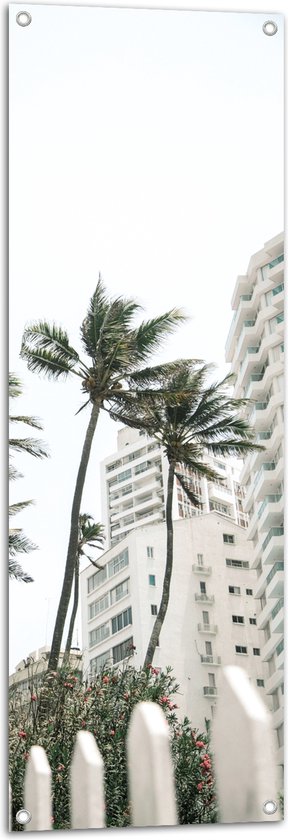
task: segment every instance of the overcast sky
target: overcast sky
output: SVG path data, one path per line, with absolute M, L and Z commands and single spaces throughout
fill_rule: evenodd
M 137 297 L 149 317 L 175 305 L 184 307 L 191 319 L 166 345 L 160 358 L 169 359 L 181 356 L 200 357 L 219 366 L 218 375 L 225 373 L 225 343 L 232 317 L 230 302 L 237 275 L 246 272 L 250 256 L 283 229 L 283 20 L 273 13 L 279 32 L 273 37 L 264 36 L 262 26 L 268 14 L 168 11 L 32 5 L 32 24 L 24 29 L 15 24 L 17 5 L 10 8 L 10 367 L 23 381 L 24 393 L 16 411 L 36 415 L 44 422 L 43 436 L 51 452 L 49 461 L 36 462 L 27 456 L 17 458 L 17 465 L 26 477 L 12 486 L 11 501 L 33 498 L 37 504 L 13 520 L 40 548 L 22 561 L 35 580 L 33 584 L 10 583 L 10 670 L 31 651 L 51 641 L 65 565 L 73 490 L 89 413 L 87 409 L 75 417 L 82 399 L 77 380 L 53 383 L 28 372 L 19 355 L 24 324 L 44 317 L 66 326 L 71 342 L 80 350 L 79 329 L 100 272 L 111 295 L 122 293 Z M 117 427 L 105 417 L 100 420 L 94 443 L 81 510 L 100 520 L 99 461 L 115 450 Z

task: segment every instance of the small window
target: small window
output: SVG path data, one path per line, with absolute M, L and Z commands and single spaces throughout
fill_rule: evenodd
M 214 655 L 212 653 L 212 643 L 209 641 L 205 641 L 205 651 L 206 655 L 210 656 Z
M 232 559 L 228 558 L 226 560 L 226 566 L 234 568 L 245 568 L 245 569 L 249 568 L 249 562 L 236 559 Z
M 203 554 L 199 554 L 198 552 L 197 557 L 197 563 L 199 566 L 203 566 L 204 564 Z
M 202 581 L 200 581 L 200 593 L 202 594 L 206 594 L 206 583 Z
M 240 587 L 236 586 L 229 586 L 228 589 L 229 589 L 229 593 L 235 595 L 240 595 L 241 592 Z
M 147 557 L 149 558 L 153 558 L 154 556 L 154 551 L 153 547 L 149 546 L 147 546 Z
M 260 656 L 260 649 L 258 648 L 253 648 L 253 655 L 258 656 Z
M 224 543 L 229 544 L 235 544 L 235 536 L 231 534 L 223 534 L 223 539 Z
M 202 614 L 203 624 L 208 625 L 208 627 L 210 623 L 209 616 L 209 612 L 207 611 L 203 611 Z
M 257 622 L 256 618 L 249 618 L 249 623 L 252 625 L 256 625 L 257 623 Z
M 233 623 L 244 624 L 244 616 L 234 615 L 232 615 L 232 621 Z
M 156 576 L 153 574 L 149 574 L 149 585 L 154 586 L 156 585 Z
M 157 605 L 151 604 L 151 614 L 153 615 L 157 615 Z
M 264 687 L 264 680 L 262 679 L 257 679 L 257 681 L 256 682 L 258 687 Z
M 246 595 L 251 596 L 253 596 L 253 590 L 251 589 L 246 589 Z
M 247 647 L 245 646 L 236 645 L 235 648 L 236 653 L 239 654 L 247 654 Z

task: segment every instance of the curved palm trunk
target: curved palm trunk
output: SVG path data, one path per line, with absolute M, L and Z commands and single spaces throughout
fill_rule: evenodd
M 73 604 L 68 633 L 67 638 L 63 663 L 67 661 L 68 659 L 71 647 L 73 635 L 75 620 L 77 614 L 79 598 L 79 557 L 77 556 L 75 565 L 74 580 L 74 595 Z
M 173 532 L 172 509 L 174 481 L 174 475 L 175 467 L 173 463 L 170 463 L 169 466 L 167 492 L 166 513 L 167 541 L 167 545 L 166 564 L 164 576 L 162 595 L 159 611 L 154 624 L 150 638 L 144 662 L 144 667 L 152 663 L 161 629 L 163 625 L 166 614 L 168 608 L 171 578 L 173 565 Z
M 98 419 L 100 408 L 100 402 L 94 402 L 85 438 L 76 483 L 71 514 L 71 522 L 70 533 L 64 577 L 60 599 L 58 607 L 48 666 L 48 670 L 56 670 L 58 665 L 60 650 L 65 623 L 70 600 L 72 586 L 75 567 L 75 559 L 77 554 L 79 527 L 79 516 L 83 490 L 92 443 Z

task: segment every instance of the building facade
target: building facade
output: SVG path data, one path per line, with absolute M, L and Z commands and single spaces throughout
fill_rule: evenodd
M 119 431 L 117 441 L 118 447 L 117 452 L 106 458 L 101 465 L 101 482 L 102 520 L 109 547 L 115 545 L 130 533 L 137 527 L 163 522 L 165 518 L 166 494 L 168 471 L 168 463 L 160 444 L 142 432 L 125 427 Z M 172 515 L 174 520 L 181 518 L 187 518 L 214 510 L 229 517 L 243 528 L 248 526 L 248 517 L 244 509 L 244 490 L 239 483 L 240 470 L 237 462 L 227 459 L 207 456 L 206 461 L 222 477 L 222 481 L 211 482 L 190 471 L 181 470 L 190 481 L 192 490 L 199 498 L 199 508 L 192 506 L 176 478 L 175 483 Z
M 205 720 L 211 720 L 217 698 L 221 668 L 226 665 L 237 664 L 244 668 L 263 696 L 265 687 L 254 595 L 257 578 L 256 571 L 249 568 L 251 549 L 244 529 L 226 517 L 212 512 L 201 516 L 174 521 L 174 563 L 168 610 L 153 661 L 153 666 L 164 668 L 171 665 L 180 688 L 176 699 L 180 716 L 188 715 L 195 727 L 205 730 Z M 94 572 L 89 565 L 81 574 L 83 661 L 84 677 L 90 679 L 108 662 L 119 667 L 128 656 L 137 669 L 143 665 L 150 636 L 160 603 L 166 558 L 166 524 L 160 523 L 136 528 L 119 543 L 102 555 L 103 570 Z
M 284 377 L 284 236 L 279 235 L 264 245 L 263 249 L 251 258 L 246 275 L 238 277 L 232 300 L 234 315 L 226 345 L 226 357 L 236 378 L 234 396 L 249 398 L 251 403 L 245 412 L 256 432 L 257 441 L 264 449 L 246 457 L 241 475 L 241 482 L 246 490 L 244 508 L 250 518 L 247 536 L 252 544 L 251 565 L 256 571 L 257 579 L 254 594 L 260 606 L 258 624 L 263 640 L 261 644 L 261 658 L 267 669 L 266 691 L 272 701 L 273 721 L 277 736 L 279 766 L 283 764 L 283 715 L 284 668 L 283 635 L 284 613 L 283 600 L 284 578 L 284 531 L 283 527 L 284 507 L 283 495 Z
M 32 652 L 24 659 L 19 662 L 16 667 L 14 673 L 9 676 L 9 692 L 20 691 L 22 696 L 31 691 L 36 689 L 47 670 L 50 653 L 50 647 L 44 646 L 39 649 Z M 82 677 L 82 655 L 81 651 L 72 648 L 70 653 L 69 664 L 73 670 L 78 670 L 79 674 L 79 678 Z M 62 651 L 59 657 L 59 666 L 61 666 L 64 654 Z

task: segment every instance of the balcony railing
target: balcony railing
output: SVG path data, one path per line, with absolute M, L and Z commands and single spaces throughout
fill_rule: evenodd
M 256 479 L 254 483 L 254 488 L 255 488 L 260 480 L 260 479 L 266 471 L 271 471 L 275 470 L 276 464 L 274 461 L 272 462 L 265 462 L 260 469 L 256 477 Z
M 252 294 L 244 294 L 240 296 L 240 301 L 250 301 L 252 298 Z
M 268 533 L 262 545 L 263 550 L 264 552 L 266 548 L 273 536 L 283 536 L 284 532 L 284 528 L 282 527 L 272 527 Z
M 281 494 L 273 494 L 267 496 L 262 503 L 259 509 L 258 514 L 259 519 L 261 518 L 262 514 L 266 507 L 268 503 L 275 503 L 281 500 L 282 497 Z
M 201 655 L 201 663 L 205 664 L 220 665 L 221 663 L 221 658 L 220 656 L 206 655 Z
M 278 294 L 282 291 L 284 290 L 284 284 L 282 283 L 280 284 L 272 290 L 272 295 L 274 296 Z
M 203 602 L 208 603 L 214 603 L 214 595 L 208 595 L 204 593 L 195 593 L 195 601 L 203 603 Z
M 204 696 L 217 696 L 218 692 L 218 689 L 215 687 L 217 686 L 204 686 L 203 688 L 203 692 Z
M 282 598 L 280 598 L 276 605 L 273 609 L 271 613 L 271 619 L 273 620 L 282 608 L 283 608 L 284 604 L 284 599 Z
M 257 438 L 258 441 L 265 440 L 267 440 L 271 438 L 271 431 L 269 430 L 265 431 L 262 431 L 258 433 Z
M 198 564 L 193 564 L 192 567 L 193 572 L 205 574 L 211 574 L 212 568 L 211 566 L 200 565 Z
M 279 656 L 284 649 L 284 640 L 283 638 L 276 648 L 276 655 Z
M 268 265 L 269 269 L 271 269 L 284 260 L 284 254 L 282 254 L 273 259 Z
M 284 562 L 280 561 L 279 561 L 274 564 L 274 565 L 269 573 L 267 577 L 266 584 L 267 587 L 275 575 L 278 571 L 283 571 L 284 569 Z
M 202 623 L 198 623 L 198 631 L 200 632 L 216 634 L 218 630 L 218 626 L 217 625 Z

